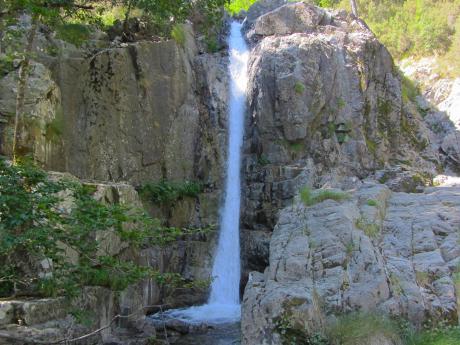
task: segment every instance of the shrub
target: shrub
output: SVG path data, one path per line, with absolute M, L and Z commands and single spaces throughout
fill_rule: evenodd
M 366 219 L 364 217 L 360 217 L 356 222 L 355 224 L 357 228 L 363 231 L 368 237 L 372 238 L 376 238 L 380 232 L 380 228 L 377 224 L 370 222 Z
M 409 56 L 423 56 L 437 54 L 443 54 L 456 49 L 455 45 L 456 35 L 458 28 L 451 24 L 452 19 L 458 19 L 460 12 L 460 0 L 437 1 L 431 0 L 407 0 L 403 1 L 379 0 L 366 1 L 358 0 L 358 6 L 360 15 L 395 57 L 399 59 Z M 350 10 L 350 2 L 346 0 L 326 1 L 335 6 Z M 321 1 L 316 1 L 322 6 Z M 322 5 L 328 7 L 330 5 Z
M 182 278 L 176 274 L 161 274 L 147 267 L 137 265 L 135 262 L 112 256 L 104 252 L 100 242 L 96 240 L 99 234 L 103 237 L 112 232 L 124 242 L 132 247 L 169 244 L 183 233 L 180 229 L 162 227 L 159 221 L 146 215 L 144 211 L 118 204 L 106 205 L 92 198 L 96 187 L 68 180 L 55 181 L 48 178 L 45 172 L 26 161 L 13 165 L 4 160 L 0 160 L 0 297 L 9 296 L 16 291 L 46 296 L 63 295 L 72 297 L 77 295 L 83 286 L 92 285 L 103 286 L 116 291 L 123 290 L 129 285 L 148 277 L 167 284 L 181 284 Z M 64 194 L 71 201 L 72 207 L 64 207 L 62 203 Z M 46 262 L 49 266 L 44 275 L 39 267 L 39 262 Z M 68 252 L 77 254 L 77 260 L 69 260 Z
M 377 201 L 373 199 L 368 199 L 366 203 L 369 206 L 377 207 L 379 205 L 378 201 Z
M 295 92 L 298 94 L 303 94 L 305 90 L 305 86 L 304 84 L 300 82 L 296 82 L 296 83 L 294 87 Z
M 84 42 L 88 40 L 90 36 L 90 32 L 89 28 L 85 25 L 78 23 L 66 23 L 61 25 L 56 28 L 58 38 L 68 42 L 78 47 L 80 47 Z
M 328 199 L 338 201 L 342 201 L 350 198 L 349 194 L 344 192 L 329 190 L 318 190 L 314 192 L 308 187 L 306 186 L 300 190 L 300 197 L 303 203 L 307 206 L 311 206 L 321 202 Z
M 157 182 L 147 183 L 140 188 L 140 194 L 144 197 L 149 199 L 153 202 L 157 204 L 169 204 L 174 202 L 185 197 L 197 197 L 203 190 L 203 185 L 197 182 L 189 181 L 178 182 L 174 182 L 164 180 Z
M 229 13 L 233 15 L 237 14 L 243 10 L 247 10 L 258 0 L 231 0 L 229 4 L 226 5 L 226 8 Z
M 257 164 L 260 166 L 265 166 L 271 163 L 269 159 L 264 155 L 260 155 L 257 160 Z
M 459 326 L 449 326 L 441 325 L 431 329 L 426 329 L 421 332 L 415 332 L 410 326 L 403 330 L 403 339 L 405 345 L 456 345 L 460 344 L 460 330 Z
M 185 45 L 186 41 L 186 34 L 184 28 L 181 24 L 175 24 L 171 32 L 171 36 L 177 44 L 183 47 Z
M 369 344 L 373 336 L 384 336 L 398 344 L 400 341 L 398 325 L 385 317 L 373 314 L 355 313 L 339 316 L 336 321 L 328 326 L 327 333 L 331 345 L 346 345 Z

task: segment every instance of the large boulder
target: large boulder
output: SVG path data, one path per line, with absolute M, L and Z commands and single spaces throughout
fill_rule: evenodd
M 315 205 L 306 207 L 299 199 L 294 205 L 282 210 L 271 240 L 269 266 L 264 273 L 251 273 L 244 295 L 242 320 L 243 344 L 283 344 L 283 333 L 279 323 L 285 318 L 290 319 L 290 327 L 307 337 L 322 331 L 326 320 L 334 315 L 352 312 L 384 314 L 407 319 L 418 327 L 431 319 L 456 324 L 458 318 L 454 277 L 460 258 L 460 249 L 458 229 L 460 222 L 460 188 L 456 187 L 440 187 L 427 189 L 423 194 L 393 193 L 384 185 L 366 182 L 357 191 L 349 193 L 349 199 L 341 201 L 327 200 Z

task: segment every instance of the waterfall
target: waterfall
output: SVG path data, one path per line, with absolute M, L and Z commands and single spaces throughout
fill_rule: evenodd
M 212 273 L 213 278 L 210 297 L 206 305 L 184 309 L 167 311 L 161 315 L 193 323 L 207 322 L 212 323 L 224 323 L 235 322 L 240 319 L 241 312 L 239 291 L 240 279 L 240 245 L 239 230 L 241 187 L 240 175 L 241 165 L 241 149 L 243 141 L 244 117 L 246 106 L 247 70 L 249 51 L 241 31 L 242 24 L 235 21 L 231 23 L 231 30 L 228 40 L 230 55 L 229 74 L 231 79 L 230 84 L 228 127 L 228 150 L 226 169 L 225 197 L 223 206 L 221 210 L 221 224 L 218 245 L 216 250 Z
M 241 24 L 237 22 L 232 22 L 229 40 L 230 60 L 229 71 L 231 80 L 228 125 L 229 132 L 226 182 L 225 189 L 225 199 L 222 211 L 220 235 L 212 272 L 213 280 L 209 304 L 239 304 L 240 262 L 240 251 L 239 230 L 241 186 L 240 180 L 241 156 L 241 148 L 243 140 L 244 122 L 244 117 L 246 102 L 247 72 L 247 65 L 249 52 L 241 32 Z

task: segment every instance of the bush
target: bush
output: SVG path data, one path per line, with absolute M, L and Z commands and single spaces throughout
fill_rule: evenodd
M 355 313 L 346 315 L 343 315 L 337 318 L 336 322 L 330 324 L 327 330 L 327 334 L 331 345 L 346 345 L 369 344 L 372 337 L 379 336 L 384 336 L 396 343 L 400 343 L 399 328 L 397 324 L 385 317 L 373 314 Z
M 88 40 L 90 36 L 90 32 L 89 28 L 85 25 L 78 23 L 66 23 L 61 25 L 56 28 L 57 36 L 58 38 L 70 43 L 78 47 L 82 46 L 84 42 Z
M 366 203 L 368 206 L 377 207 L 379 205 L 378 201 L 377 201 L 373 199 L 368 199 Z
M 182 233 L 180 229 L 162 227 L 159 221 L 151 218 L 142 211 L 118 204 L 106 205 L 92 198 L 96 187 L 68 180 L 52 181 L 45 172 L 26 161 L 13 165 L 4 160 L 0 160 L 0 297 L 7 297 L 18 291 L 27 294 L 40 294 L 44 296 L 64 295 L 71 297 L 77 295 L 83 286 L 91 285 L 104 286 L 116 291 L 123 290 L 129 285 L 148 277 L 171 284 L 180 283 L 182 278 L 175 274 L 160 274 L 147 267 L 139 266 L 135 262 L 112 256 L 104 252 L 97 240 L 99 234 L 103 237 L 110 232 L 132 247 L 159 245 L 165 245 L 177 239 Z M 71 201 L 72 207 L 64 207 L 62 203 L 64 194 Z M 49 266 L 44 274 L 40 264 L 44 262 Z M 69 260 L 69 253 L 75 253 L 77 260 Z
M 453 43 L 458 29 L 450 22 L 457 20 L 460 13 L 460 0 L 452 0 L 439 1 L 431 0 L 407 0 L 403 1 L 377 0 L 368 1 L 358 0 L 358 6 L 360 15 L 395 57 L 399 59 L 409 56 L 423 56 L 437 54 L 444 54 L 451 50 L 457 49 Z M 335 6 L 350 10 L 350 2 L 346 0 L 326 2 L 335 4 Z
M 229 4 L 226 5 L 226 8 L 229 13 L 233 15 L 237 14 L 243 10 L 247 11 L 257 0 L 231 0 Z
M 171 34 L 171 36 L 177 44 L 183 47 L 185 45 L 186 41 L 186 34 L 184 28 L 181 24 L 176 24 L 173 28 Z
M 305 85 L 300 82 L 296 82 L 295 86 L 294 87 L 296 93 L 299 94 L 303 94 L 305 90 Z
M 140 188 L 140 193 L 143 197 L 148 199 L 157 204 L 169 204 L 174 202 L 185 197 L 196 197 L 203 191 L 203 187 L 201 183 L 190 181 L 178 182 L 174 182 L 163 180 L 158 182 L 147 183 Z
M 300 192 L 300 197 L 305 206 L 311 206 L 321 202 L 328 199 L 338 201 L 342 201 L 350 198 L 350 195 L 348 193 L 330 190 L 319 190 L 314 192 L 308 187 L 303 187 Z
M 426 329 L 421 332 L 416 332 L 409 327 L 409 328 L 403 330 L 403 339 L 405 345 L 456 345 L 460 344 L 460 330 L 459 326 L 441 326 L 431 329 Z
M 362 217 L 358 219 L 357 218 L 356 224 L 355 222 L 356 227 L 364 232 L 368 237 L 372 238 L 376 238 L 380 232 L 380 227 L 375 223 L 370 222 L 366 219 Z

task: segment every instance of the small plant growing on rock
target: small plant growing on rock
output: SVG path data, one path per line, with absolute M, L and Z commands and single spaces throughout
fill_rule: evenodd
M 417 284 L 423 287 L 428 287 L 431 281 L 429 274 L 427 272 L 417 271 L 416 272 L 416 280 Z
M 343 192 L 324 189 L 313 192 L 309 187 L 306 186 L 301 189 L 300 194 L 301 201 L 307 206 L 311 206 L 326 200 L 334 200 L 339 202 L 346 200 L 350 198 L 350 194 Z
M 378 201 L 377 201 L 373 199 L 368 199 L 366 203 L 369 206 L 376 207 L 380 206 L 379 205 Z
M 269 159 L 264 155 L 260 155 L 257 160 L 257 164 L 260 166 L 265 166 L 271 163 Z
M 197 197 L 203 190 L 203 186 L 201 183 L 193 181 L 173 182 L 172 181 L 162 180 L 163 181 L 147 183 L 140 188 L 140 194 L 145 198 L 150 199 L 153 203 L 160 204 L 165 204 L 172 203 L 176 201 L 185 197 Z
M 297 81 L 294 87 L 295 92 L 300 95 L 301 94 L 303 94 L 306 88 L 304 84 L 298 81 L 298 83 Z
M 343 98 L 339 98 L 337 101 L 337 105 L 339 109 L 341 109 L 345 107 L 346 105 L 346 103 L 344 99 Z
M 175 24 L 171 32 L 171 36 L 178 45 L 183 47 L 185 45 L 186 41 L 186 34 L 184 28 L 181 24 Z
M 356 249 L 356 246 L 353 240 L 352 240 L 345 245 L 345 250 L 348 258 L 352 258 L 351 257 L 353 253 Z
M 368 344 L 375 343 L 371 340 L 380 338 L 383 336 L 392 342 L 390 343 L 400 343 L 399 328 L 397 324 L 389 319 L 380 315 L 360 313 L 353 313 L 345 315 L 339 316 L 336 320 L 328 326 L 326 332 L 331 345 L 345 345 Z
M 367 236 L 371 238 L 375 238 L 379 235 L 380 231 L 380 227 L 375 223 L 371 222 L 365 218 L 363 217 L 359 217 L 361 218 L 357 219 L 355 224 L 357 228 L 363 231 L 366 235 Z

